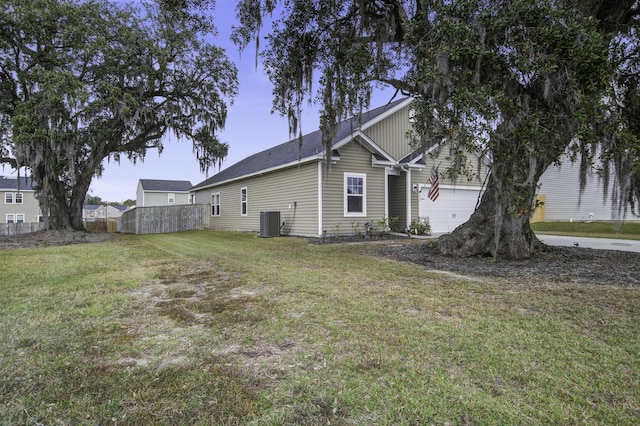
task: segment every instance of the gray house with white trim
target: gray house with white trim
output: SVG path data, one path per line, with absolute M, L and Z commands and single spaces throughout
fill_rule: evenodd
M 190 190 L 192 186 L 191 181 L 177 180 L 140 179 L 138 183 L 136 194 L 136 207 L 163 206 L 172 205 L 191 204 Z
M 35 196 L 35 191 L 33 188 L 33 181 L 28 177 L 13 178 L 0 176 L 0 223 L 29 223 L 42 222 L 43 218 L 39 203 Z
M 314 237 L 361 232 L 366 222 L 379 222 L 389 217 L 398 217 L 400 226 L 404 227 L 421 218 L 429 218 L 433 232 L 447 232 L 466 221 L 473 211 L 487 172 L 487 162 L 477 157 L 470 164 L 474 176 L 470 178 L 462 177 L 455 182 L 440 180 L 440 197 L 434 202 L 427 198 L 428 180 L 436 165 L 442 171 L 450 165 L 449 152 L 446 147 L 431 146 L 432 155 L 425 155 L 411 146 L 412 112 L 410 98 L 405 98 L 364 113 L 360 117 L 340 122 L 327 162 L 319 130 L 303 136 L 301 142 L 297 138 L 253 155 L 225 169 L 191 188 L 195 203 L 211 203 L 210 228 L 258 232 L 261 228 L 261 212 L 280 212 L 280 234 Z M 448 200 L 462 199 L 466 202 L 452 203 Z

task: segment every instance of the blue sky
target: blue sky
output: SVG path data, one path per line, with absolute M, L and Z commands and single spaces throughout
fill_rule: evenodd
M 227 0 L 218 0 L 214 14 L 214 19 L 219 34 L 214 44 L 226 48 L 228 57 L 235 62 L 238 69 L 239 93 L 230 107 L 225 128 L 220 134 L 221 140 L 229 144 L 229 153 L 222 166 L 223 169 L 255 153 L 290 140 L 287 119 L 271 113 L 272 99 L 272 85 L 260 67 L 255 68 L 255 46 L 251 45 L 241 55 L 229 39 L 231 28 L 235 21 L 235 1 Z M 105 170 L 101 178 L 94 178 L 88 194 L 101 197 L 105 201 L 121 202 L 127 199 L 135 199 L 137 184 L 139 179 L 155 179 L 188 180 L 195 185 L 208 177 L 201 173 L 190 142 L 169 137 L 165 141 L 163 153 L 159 156 L 157 150 L 149 150 L 144 161 L 134 165 L 125 158 L 118 164 L 114 162 L 105 163 Z M 303 133 L 309 133 L 319 128 L 318 109 L 316 105 L 303 111 L 302 126 Z M 370 106 L 376 107 L 386 103 L 393 94 L 392 90 L 376 93 Z M 210 169 L 209 176 L 213 175 L 217 170 Z

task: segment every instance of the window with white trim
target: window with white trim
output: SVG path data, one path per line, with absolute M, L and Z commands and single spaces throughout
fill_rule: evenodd
M 220 216 L 220 194 L 218 191 L 217 193 L 213 193 L 211 196 L 211 215 L 214 216 Z
M 174 204 L 175 202 L 175 193 L 168 193 L 168 203 L 170 204 Z
M 366 216 L 366 174 L 350 173 L 344 173 L 344 216 L 358 217 L 362 217 Z
M 9 223 L 15 223 L 15 215 L 13 214 L 7 214 L 6 217 L 6 222 Z
M 23 204 L 23 193 L 15 193 L 14 196 L 14 202 L 17 204 Z
M 5 204 L 13 204 L 13 193 L 5 193 Z
M 25 215 L 23 213 L 19 213 L 17 214 L 16 215 L 16 223 L 24 223 L 25 221 Z
M 248 198 L 247 187 L 243 187 L 242 189 L 241 187 L 241 216 L 247 216 L 248 214 Z

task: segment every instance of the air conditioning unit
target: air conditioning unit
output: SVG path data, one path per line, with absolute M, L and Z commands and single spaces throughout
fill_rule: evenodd
M 265 238 L 272 237 L 276 237 L 280 236 L 280 211 L 261 211 L 260 214 L 260 232 L 259 236 Z

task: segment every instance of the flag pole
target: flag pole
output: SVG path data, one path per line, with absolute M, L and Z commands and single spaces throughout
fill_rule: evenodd
M 427 185 L 427 182 L 428 184 L 431 177 L 431 174 L 430 176 L 427 180 L 423 186 L 423 187 Z M 435 168 L 435 170 L 438 170 L 439 166 L 441 165 L 442 161 L 440 161 L 440 162 Z M 422 192 L 422 188 L 421 188 L 419 192 Z M 433 175 L 433 172 L 432 173 Z

